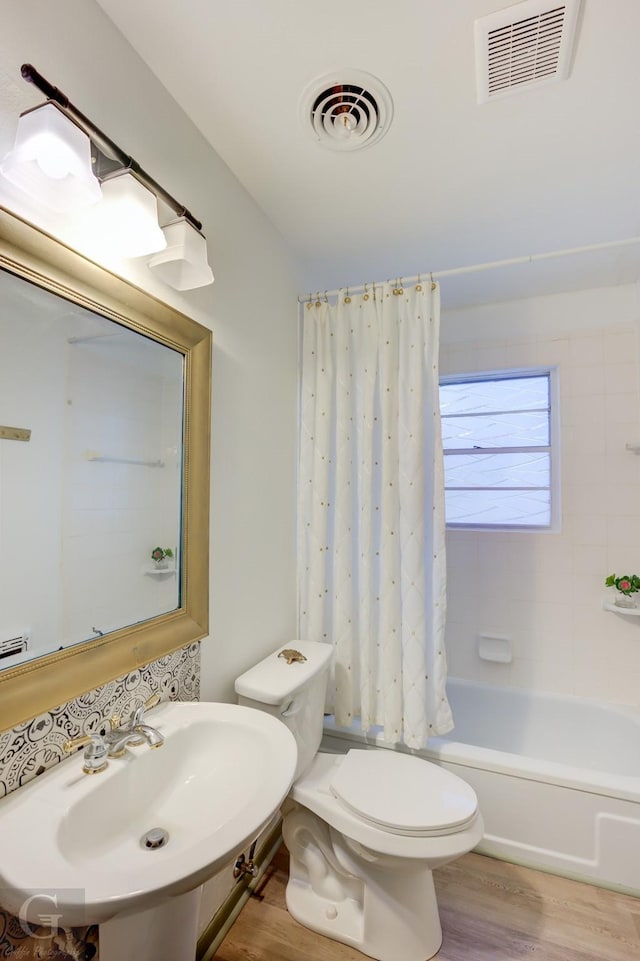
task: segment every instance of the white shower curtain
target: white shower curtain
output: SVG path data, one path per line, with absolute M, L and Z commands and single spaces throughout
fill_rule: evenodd
M 380 724 L 388 741 L 420 749 L 431 735 L 449 732 L 454 725 L 446 697 L 444 492 L 438 390 L 439 289 L 429 283 L 404 290 L 385 283 L 352 298 L 342 292 L 334 306 L 323 299 L 304 306 L 298 516 L 299 637 L 332 643 L 335 653 L 328 705 L 339 725 L 350 726 L 359 715 L 363 731 Z

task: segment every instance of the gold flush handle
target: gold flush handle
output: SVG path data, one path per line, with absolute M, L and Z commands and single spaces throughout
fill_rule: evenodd
M 304 662 L 308 659 L 302 653 L 294 649 L 285 649 L 279 653 L 277 657 L 282 657 L 286 658 L 287 664 L 290 665 L 295 662 Z

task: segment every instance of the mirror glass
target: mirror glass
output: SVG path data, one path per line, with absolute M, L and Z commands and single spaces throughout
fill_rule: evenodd
M 181 500 L 184 376 L 184 354 L 2 269 L 0 283 L 0 669 L 92 639 L 177 609 L 180 605 Z

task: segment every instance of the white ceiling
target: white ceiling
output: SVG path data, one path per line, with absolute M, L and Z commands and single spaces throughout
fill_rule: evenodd
M 640 55 L 640 2 L 636 0 L 583 0 L 573 63 L 568 81 L 535 87 L 487 104 L 477 104 L 475 82 L 474 19 L 512 5 L 504 0 L 321 0 L 98 0 L 101 6 L 251 194 L 303 262 L 305 283 L 315 290 L 625 239 L 640 235 Z M 353 152 L 333 152 L 319 147 L 299 118 L 299 101 L 304 88 L 317 77 L 340 68 L 354 68 L 376 75 L 392 93 L 395 115 L 388 133 L 375 146 Z M 443 281 L 449 305 L 632 281 L 639 279 L 639 245 Z

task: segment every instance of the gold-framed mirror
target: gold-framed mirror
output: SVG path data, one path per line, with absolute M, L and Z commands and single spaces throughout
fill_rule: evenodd
M 212 332 L 180 312 L 83 257 L 0 206 L 0 280 L 7 278 L 12 286 L 12 298 L 5 298 L 5 311 L 12 311 L 12 320 L 20 324 L 14 291 L 23 285 L 27 299 L 54 298 L 65 303 L 67 316 L 84 313 L 94 325 L 111 325 L 128 351 L 130 364 L 139 364 L 136 342 L 150 354 L 168 354 L 172 370 L 180 369 L 180 382 L 173 382 L 173 421 L 179 421 L 173 471 L 172 515 L 162 547 L 170 543 L 174 556 L 172 568 L 151 579 L 155 584 L 170 581 L 175 585 L 170 601 L 160 601 L 157 610 L 147 605 L 102 628 L 104 620 L 83 634 L 58 636 L 52 627 L 52 651 L 13 665 L 10 658 L 0 659 L 0 730 L 5 730 L 205 636 L 208 632 L 211 360 Z M 28 423 L 7 423 L 0 408 L 0 444 L 18 447 L 21 441 L 31 442 Z M 160 459 L 103 458 L 103 451 L 84 450 L 85 461 L 118 461 L 118 470 L 134 463 L 150 469 L 164 463 Z M 34 515 L 38 515 L 40 500 L 34 487 L 20 491 L 22 507 L 30 495 Z M 14 548 L 18 576 L 28 579 L 34 572 Z M 142 592 L 144 576 L 155 573 L 140 567 L 132 576 L 141 579 L 132 585 L 131 593 Z M 102 329 L 89 337 L 67 336 L 66 344 L 97 339 L 105 335 Z M 156 543 L 147 536 L 146 567 L 153 565 L 149 553 Z M 23 347 L 15 366 L 29 363 L 28 350 Z M 84 589 L 71 581 L 66 587 L 68 597 Z M 62 558 L 50 557 L 51 569 L 63 568 Z M 0 610 L 0 642 L 5 628 Z M 0 552 L 12 549 L 0 539 Z M 41 341 L 36 329 L 31 342 Z M 18 489 L 15 479 L 7 489 Z M 87 625 L 95 619 L 87 612 Z

